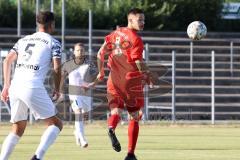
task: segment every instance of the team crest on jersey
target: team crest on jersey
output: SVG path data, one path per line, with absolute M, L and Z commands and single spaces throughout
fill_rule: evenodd
M 132 43 L 129 41 L 125 40 L 121 42 L 120 39 L 120 37 L 117 37 L 115 42 L 109 42 L 105 44 L 104 49 L 107 52 L 113 52 L 113 54 L 117 56 L 121 56 L 123 53 L 123 51 L 128 49 L 132 47 Z

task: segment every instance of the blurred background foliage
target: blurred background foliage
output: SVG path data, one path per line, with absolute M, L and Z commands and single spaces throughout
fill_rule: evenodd
M 93 29 L 110 29 L 114 28 L 118 25 L 123 26 L 127 25 L 126 14 L 130 8 L 137 7 L 144 9 L 146 19 L 145 30 L 172 31 L 185 31 L 189 23 L 196 20 L 199 20 L 205 23 L 209 31 L 239 31 L 240 20 L 225 20 L 221 19 L 221 11 L 223 6 L 223 2 L 240 2 L 240 0 L 65 0 L 66 12 L 66 28 L 79 28 L 83 29 L 88 27 L 88 10 L 92 8 L 93 16 Z M 0 27 L 17 27 L 17 0 L 0 0 Z M 36 0 L 22 0 L 22 27 L 27 28 L 35 28 L 35 6 Z M 61 28 L 61 19 L 62 11 L 61 13 L 62 0 L 54 0 L 54 11 L 56 14 L 56 27 Z M 50 10 L 50 0 L 40 0 L 40 10 Z

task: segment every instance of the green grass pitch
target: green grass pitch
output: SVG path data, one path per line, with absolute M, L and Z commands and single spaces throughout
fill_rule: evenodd
M 145 125 L 141 124 L 136 154 L 139 160 L 240 160 L 240 125 L 218 125 L 214 126 L 208 125 L 171 125 L 161 124 Z M 45 156 L 45 160 L 123 160 L 127 151 L 127 125 L 119 125 L 116 131 L 122 146 L 122 151 L 118 153 L 112 150 L 107 134 L 106 126 L 104 122 L 96 123 L 91 124 L 87 124 L 85 129 L 87 138 L 89 143 L 89 147 L 86 150 L 76 146 L 73 134 L 73 125 L 65 125 L 63 130 L 55 143 L 50 148 Z M 37 124 L 33 125 L 29 125 L 25 132 L 25 134 L 20 141 L 10 158 L 10 160 L 29 160 L 33 154 L 39 142 L 41 135 L 44 130 L 44 126 L 41 124 Z M 0 123 L 0 145 L 8 133 L 10 128 L 10 124 Z

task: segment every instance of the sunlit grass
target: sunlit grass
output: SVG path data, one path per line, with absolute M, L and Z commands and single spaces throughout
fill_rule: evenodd
M 155 124 L 153 125 L 141 125 L 136 154 L 139 160 L 239 160 L 240 156 L 240 126 L 236 125 L 225 126 L 221 125 L 214 126 L 208 125 L 177 125 Z M 123 150 L 119 153 L 112 150 L 107 134 L 105 123 L 95 123 L 91 124 L 87 124 L 85 129 L 86 131 L 86 136 L 89 142 L 89 146 L 86 150 L 76 146 L 73 134 L 73 125 L 66 125 L 55 143 L 48 151 L 45 157 L 45 160 L 123 160 L 127 152 L 127 125 L 119 125 L 116 131 L 122 146 Z M 34 124 L 36 125 L 29 125 L 24 135 L 11 156 L 10 160 L 27 160 L 31 158 L 40 140 L 41 135 L 45 128 L 42 124 L 40 125 Z M 10 124 L 0 124 L 0 144 L 2 144 L 3 140 L 10 130 Z

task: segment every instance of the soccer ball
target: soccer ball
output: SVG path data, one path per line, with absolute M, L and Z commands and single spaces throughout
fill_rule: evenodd
M 193 40 L 199 40 L 205 37 L 207 33 L 207 29 L 205 25 L 205 24 L 200 21 L 195 21 L 193 22 L 188 25 L 187 32 L 189 38 Z

